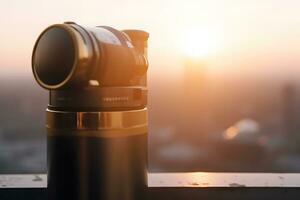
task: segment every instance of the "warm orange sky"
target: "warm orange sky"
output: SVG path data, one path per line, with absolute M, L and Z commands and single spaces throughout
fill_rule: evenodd
M 128 1 L 114 0 L 101 1 L 97 0 L 90 1 L 60 0 L 30 0 L 24 1 L 10 0 L 0 2 L 0 19 L 1 25 L 0 36 L 0 56 L 1 74 L 18 73 L 27 75 L 31 73 L 30 60 L 33 45 L 39 33 L 50 24 L 68 21 L 74 21 L 83 25 L 93 26 L 100 25 L 109 25 L 120 29 L 139 28 L 150 32 L 149 53 L 152 73 L 164 69 L 180 72 L 180 68 L 187 53 L 184 49 L 185 37 L 189 37 L 188 30 L 204 30 L 212 35 L 209 40 L 216 39 L 216 47 L 212 54 L 204 56 L 211 68 L 216 71 L 257 72 L 267 73 L 271 71 L 278 73 L 295 71 L 300 72 L 300 47 L 300 0 L 294 0 L 188 0 L 182 1 L 144 0 L 132 0 Z

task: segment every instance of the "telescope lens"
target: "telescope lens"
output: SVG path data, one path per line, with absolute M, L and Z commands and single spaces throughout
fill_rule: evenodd
M 62 28 L 58 27 L 51 27 L 44 32 L 40 37 L 36 44 L 35 49 L 33 53 L 33 70 L 37 78 L 44 84 L 48 86 L 54 86 L 59 84 L 63 82 L 68 76 L 72 71 L 75 58 L 75 49 L 73 41 L 70 33 L 66 30 Z

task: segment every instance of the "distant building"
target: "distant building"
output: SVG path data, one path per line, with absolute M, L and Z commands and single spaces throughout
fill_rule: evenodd
M 185 60 L 184 69 L 184 84 L 187 95 L 188 95 L 194 99 L 197 100 L 203 96 L 203 91 L 205 86 L 206 72 L 206 63 L 202 60 L 189 58 Z
M 207 133 L 207 129 L 209 122 L 209 106 L 207 105 L 209 100 L 207 96 L 208 96 L 207 84 L 206 63 L 201 59 L 189 58 L 185 60 L 184 67 L 183 81 L 184 89 L 184 96 L 182 104 L 182 114 L 181 119 L 182 127 L 184 132 L 189 135 L 189 140 L 193 141 L 195 139 L 202 140 L 206 137 Z
M 297 114 L 296 107 L 296 91 L 293 85 L 291 84 L 286 84 L 283 89 L 282 94 L 282 98 L 283 122 L 286 136 L 290 137 L 294 137 L 296 136 L 298 131 L 296 115 Z

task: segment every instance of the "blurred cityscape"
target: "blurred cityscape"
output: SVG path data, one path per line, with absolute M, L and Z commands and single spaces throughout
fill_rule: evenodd
M 294 82 L 288 79 L 247 77 L 215 76 L 207 72 L 203 63 L 187 59 L 182 77 L 150 77 L 149 86 L 149 170 L 157 172 L 162 171 L 207 171 L 230 172 L 300 172 L 300 123 L 297 123 L 300 118 L 300 82 Z M 14 77 L 0 77 L 0 173 L 34 173 L 46 171 L 46 156 L 45 109 L 48 100 L 47 93 L 36 84 L 32 77 Z
M 245 172 L 300 172 L 300 123 L 297 123 L 300 119 L 300 81 L 295 81 L 289 76 L 270 74 L 264 76 L 258 73 L 254 76 L 237 72 L 238 76 L 227 74 L 219 76 L 209 72 L 208 68 L 204 62 L 198 60 L 188 59 L 186 63 L 180 80 L 165 77 L 162 81 L 157 80 L 150 84 L 149 99 L 150 125 L 150 154 L 150 170 L 155 171 L 192 171 Z
M 21 173 L 46 172 L 46 135 L 44 125 L 45 127 L 45 108 L 48 99 L 47 92 L 40 88 L 34 81 L 32 77 L 26 78 L 15 76 L 0 77 L 0 149 L 0 173 Z

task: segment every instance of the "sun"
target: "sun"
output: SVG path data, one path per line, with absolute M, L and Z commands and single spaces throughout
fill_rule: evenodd
M 212 31 L 210 31 L 206 29 L 197 28 L 193 28 L 188 30 L 183 34 L 182 45 L 183 52 L 186 56 L 194 58 L 204 58 L 216 52 L 217 51 L 218 43 L 216 35 L 216 33 Z

